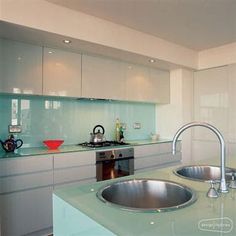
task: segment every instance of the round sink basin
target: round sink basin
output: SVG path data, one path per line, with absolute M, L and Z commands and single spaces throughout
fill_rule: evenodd
M 185 207 L 191 204 L 196 201 L 196 195 L 194 191 L 186 186 L 173 182 L 163 180 L 149 179 L 133 179 L 131 180 L 127 180 L 116 182 L 101 188 L 97 193 L 97 197 L 104 202 L 120 208 L 126 210 L 148 212 L 158 212 L 174 210 Z
M 185 178 L 196 181 L 201 181 L 216 180 L 220 180 L 221 176 L 221 171 L 219 166 L 215 166 L 199 165 L 194 165 L 192 166 L 186 166 L 180 167 L 175 170 L 174 171 L 175 174 L 180 177 Z M 236 170 L 231 168 L 226 168 L 226 173 L 235 172 L 236 172 Z M 226 174 L 226 181 L 230 181 L 231 180 L 231 176 L 227 176 Z

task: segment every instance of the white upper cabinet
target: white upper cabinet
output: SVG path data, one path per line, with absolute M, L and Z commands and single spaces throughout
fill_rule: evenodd
M 0 92 L 7 93 L 29 94 L 33 94 L 42 95 L 42 48 L 38 46 L 2 39 L 0 39 Z
M 170 97 L 170 77 L 169 72 L 151 68 L 145 67 L 146 66 L 126 64 L 125 66 L 126 78 L 125 86 L 126 88 L 126 100 L 145 102 L 164 103 L 169 103 Z
M 167 71 L 158 70 L 158 69 L 149 68 L 149 85 L 147 89 L 147 100 L 158 103 L 170 103 L 170 73 Z
M 85 55 L 81 56 L 81 54 L 57 49 L 45 48 L 19 42 L 2 39 L 0 37 L 0 92 L 5 93 L 34 94 L 38 95 L 95 98 L 98 99 L 109 99 L 141 102 L 164 103 L 169 103 L 170 93 L 170 83 L 169 72 L 155 69 L 140 65 L 131 64 L 117 60 L 98 56 Z
M 56 49 L 44 48 L 43 53 L 43 94 L 46 95 L 56 96 L 81 97 L 81 54 L 74 53 L 66 51 L 58 50 Z
M 124 74 L 122 63 L 119 61 L 114 60 L 101 57 L 90 56 L 88 55 L 83 55 L 82 58 L 82 96 L 88 98 L 112 99 L 122 100 L 125 99 Z
M 125 78 L 126 98 L 127 100 L 136 101 L 145 101 L 146 99 L 147 94 L 146 93 L 147 87 L 149 87 L 148 74 L 148 68 L 147 68 L 143 66 L 127 64 L 125 64 Z
M 169 72 L 154 69 L 143 66 L 126 63 L 116 60 L 93 56 L 83 55 L 82 58 L 82 97 L 106 99 L 111 99 L 146 102 L 161 103 L 169 103 L 170 93 L 170 81 Z

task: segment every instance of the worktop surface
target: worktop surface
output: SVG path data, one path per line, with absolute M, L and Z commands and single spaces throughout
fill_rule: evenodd
M 177 235 L 181 236 L 186 235 L 196 236 L 203 235 L 226 235 L 231 236 L 236 235 L 236 189 L 230 189 L 229 193 L 223 194 L 217 199 L 207 198 L 206 193 L 210 187 L 208 183 L 193 181 L 181 178 L 173 174 L 173 170 L 179 166 L 175 166 L 141 173 L 119 179 L 100 182 L 93 184 L 77 187 L 66 188 L 55 191 L 55 195 L 69 204 L 73 207 L 86 215 L 116 235 L 169 235 L 173 236 Z M 124 210 L 108 205 L 100 201 L 96 196 L 96 192 L 103 186 L 111 182 L 120 180 L 125 178 L 127 179 L 140 178 L 149 178 L 169 180 L 184 184 L 195 190 L 197 194 L 197 201 L 188 207 L 168 212 L 143 213 Z M 219 159 L 202 161 L 194 164 L 206 164 L 219 165 Z M 226 166 L 236 168 L 236 158 L 227 158 Z
M 5 152 L 4 150 L 0 150 L 0 161 L 1 159 L 10 158 L 14 158 L 28 156 L 44 155 L 53 154 L 73 152 L 93 151 L 96 150 L 116 148 L 132 147 L 134 146 L 145 145 L 163 143 L 171 142 L 173 140 L 167 139 L 161 139 L 156 141 L 148 140 L 138 140 L 126 141 L 129 145 L 112 146 L 97 148 L 84 147 L 79 145 L 63 145 L 57 149 L 53 150 L 50 150 L 45 147 L 40 147 L 24 148 L 16 149 L 15 152 Z

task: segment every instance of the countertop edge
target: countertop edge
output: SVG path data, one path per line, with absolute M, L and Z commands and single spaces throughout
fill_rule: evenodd
M 16 158 L 32 156 L 49 155 L 55 155 L 63 153 L 80 152 L 103 150 L 107 149 L 116 148 L 122 148 L 140 146 L 156 144 L 169 143 L 173 141 L 170 139 L 160 139 L 155 141 L 151 140 L 134 140 L 128 141 L 126 142 L 130 144 L 129 145 L 115 146 L 104 147 L 98 148 L 94 148 L 82 147 L 78 145 L 65 145 L 61 146 L 61 148 L 54 150 L 50 150 L 45 147 L 22 148 L 13 153 L 8 153 L 1 151 L 0 154 L 0 160 L 10 159 L 14 159 Z

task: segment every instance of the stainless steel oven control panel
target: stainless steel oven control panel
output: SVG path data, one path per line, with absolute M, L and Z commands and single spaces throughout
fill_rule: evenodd
M 96 161 L 102 161 L 116 159 L 120 159 L 134 157 L 134 149 L 132 148 L 119 148 L 121 149 L 104 150 L 105 151 L 100 150 L 96 152 Z

